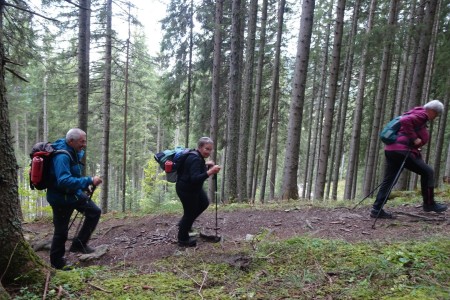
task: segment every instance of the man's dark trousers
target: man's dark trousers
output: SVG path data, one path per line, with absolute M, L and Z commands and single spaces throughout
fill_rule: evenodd
M 50 253 L 50 262 L 55 267 L 60 267 L 64 264 L 65 244 L 68 238 L 68 229 L 71 216 L 74 210 L 76 210 L 85 215 L 85 218 L 83 224 L 78 234 L 74 239 L 74 241 L 78 241 L 85 245 L 87 244 L 92 233 L 95 229 L 99 221 L 101 214 L 101 210 L 91 199 L 86 201 L 81 201 L 73 205 L 67 206 L 52 206 L 53 214 L 54 233 Z

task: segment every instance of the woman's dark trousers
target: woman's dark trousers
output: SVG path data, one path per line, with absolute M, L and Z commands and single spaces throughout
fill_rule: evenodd
M 434 203 L 434 170 L 424 162 L 420 156 L 418 157 L 411 153 L 409 155 L 407 151 L 385 151 L 386 163 L 387 163 L 385 171 L 384 179 L 382 183 L 373 206 L 373 208 L 377 210 L 381 209 L 389 194 L 390 188 L 397 183 L 394 181 L 398 173 L 402 171 L 400 169 L 406 155 L 408 155 L 408 157 L 405 162 L 404 168 L 405 168 L 421 176 L 421 189 L 424 203 L 429 205 Z
M 199 191 L 195 192 L 182 190 L 177 188 L 177 194 L 181 201 L 183 208 L 184 213 L 179 224 L 178 241 L 185 241 L 189 240 L 189 233 L 195 220 L 202 212 L 206 210 L 209 205 L 209 202 L 206 194 L 203 189 Z

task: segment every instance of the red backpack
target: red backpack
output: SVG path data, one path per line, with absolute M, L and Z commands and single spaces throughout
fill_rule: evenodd
M 74 164 L 74 161 L 71 154 L 66 150 L 55 150 L 49 142 L 37 142 L 32 148 L 30 155 L 31 160 L 29 173 L 30 185 L 31 189 L 43 190 L 47 188 L 52 185 L 52 181 L 50 177 L 51 159 L 52 161 L 53 156 L 59 153 L 64 153 L 68 155 Z

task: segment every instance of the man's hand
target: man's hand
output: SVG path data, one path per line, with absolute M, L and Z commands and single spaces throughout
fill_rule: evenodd
M 95 186 L 97 186 L 101 184 L 102 183 L 102 179 L 98 176 L 93 176 L 95 177 L 92 177 L 94 187 Z

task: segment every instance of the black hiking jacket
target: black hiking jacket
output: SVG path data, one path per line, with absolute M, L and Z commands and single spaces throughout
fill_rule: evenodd
M 198 150 L 196 150 L 189 153 L 185 161 L 178 171 L 177 178 L 176 188 L 185 191 L 194 192 L 199 191 L 202 189 L 204 181 L 209 177 L 207 173 L 207 167 L 203 158 Z

